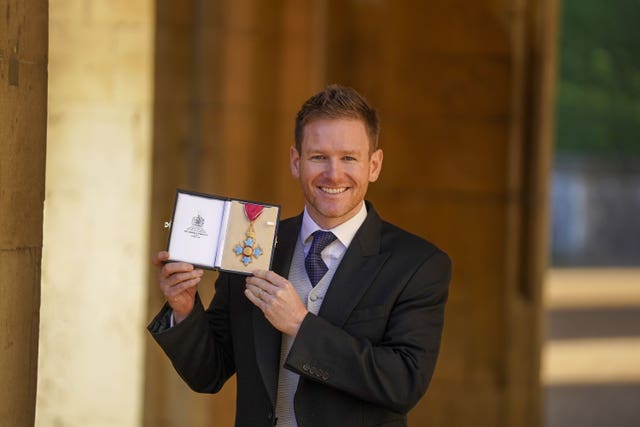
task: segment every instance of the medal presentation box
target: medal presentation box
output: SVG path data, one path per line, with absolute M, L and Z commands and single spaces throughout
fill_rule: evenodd
M 279 206 L 246 201 L 181 190 L 177 190 L 167 249 L 170 255 L 169 261 L 181 261 L 190 263 L 200 268 L 247 274 L 256 269 L 270 270 L 272 257 L 276 239 L 276 233 L 279 220 Z

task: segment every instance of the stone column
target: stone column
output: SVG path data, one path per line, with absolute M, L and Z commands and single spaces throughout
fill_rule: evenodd
M 49 115 L 43 264 L 41 344 L 36 426 L 138 426 L 142 417 L 143 361 L 146 285 L 149 256 L 147 252 L 150 157 L 150 136 L 154 11 L 152 0 L 73 0 L 51 3 L 50 16 Z
M 0 385 L 0 418 L 3 424 L 13 426 L 32 426 L 35 414 L 40 298 L 40 268 L 42 249 L 42 224 L 45 178 L 47 91 L 48 13 L 47 2 L 31 0 L 0 0 L 0 122 Z

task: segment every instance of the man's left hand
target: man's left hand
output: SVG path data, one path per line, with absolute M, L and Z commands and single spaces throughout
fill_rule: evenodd
M 291 283 L 286 279 L 272 271 L 258 270 L 254 270 L 253 276 L 247 277 L 245 294 L 250 301 L 261 309 L 268 321 L 278 330 L 288 335 L 295 336 L 297 333 L 301 324 L 308 312 Z

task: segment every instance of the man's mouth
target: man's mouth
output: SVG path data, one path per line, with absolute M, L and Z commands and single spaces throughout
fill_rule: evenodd
M 347 189 L 347 187 L 319 187 L 321 191 L 322 191 L 329 194 L 339 194 L 345 192 Z

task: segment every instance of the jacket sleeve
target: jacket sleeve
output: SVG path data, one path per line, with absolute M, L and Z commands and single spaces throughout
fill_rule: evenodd
M 169 327 L 169 319 L 171 315 L 171 308 L 166 304 L 148 326 L 149 331 L 153 337 L 170 359 L 175 369 L 183 379 L 194 391 L 214 393 L 220 390 L 225 381 L 235 373 L 233 350 L 229 332 L 228 293 L 228 276 L 221 273 L 216 283 L 216 293 L 209 309 L 205 311 L 198 294 L 192 311 L 187 318 L 173 327 Z
M 391 306 L 381 339 L 376 341 L 350 334 L 343 325 L 334 325 L 321 317 L 309 313 L 304 319 L 285 363 L 285 367 L 301 375 L 301 379 L 313 380 L 342 391 L 362 400 L 399 413 L 407 413 L 419 400 L 427 390 L 434 370 L 439 351 L 451 269 L 450 259 L 444 252 L 437 251 L 419 265 L 413 267 L 413 273 L 402 287 L 396 301 L 388 302 Z M 302 383 L 299 392 L 303 390 Z

